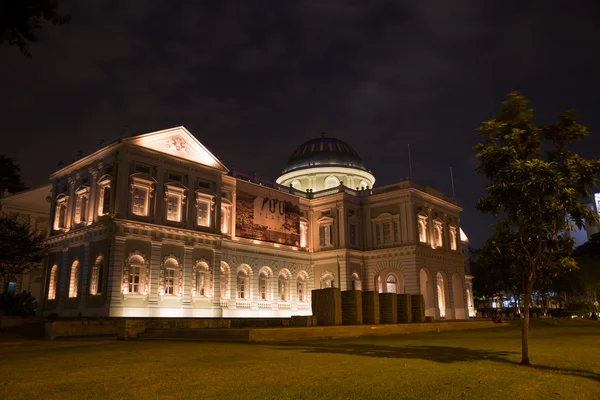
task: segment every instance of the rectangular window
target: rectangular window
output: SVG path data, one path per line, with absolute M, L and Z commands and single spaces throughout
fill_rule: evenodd
M 107 184 L 100 186 L 99 200 L 98 215 L 101 216 L 108 214 L 110 209 L 110 199 L 111 193 L 110 186 Z
M 177 194 L 167 193 L 167 215 L 166 217 L 168 221 L 173 221 L 177 222 L 181 221 L 181 195 Z
M 203 189 L 210 190 L 212 189 L 212 183 L 207 181 L 200 180 L 198 183 L 198 187 Z
M 320 246 L 323 247 L 328 246 L 332 244 L 332 234 L 331 225 L 323 225 L 319 227 L 319 236 Z
M 148 216 L 148 188 L 138 186 L 134 186 L 133 193 L 133 214 L 141 216 Z
M 356 246 L 357 241 L 356 240 L 356 225 L 354 224 L 350 224 L 349 227 L 349 241 L 351 246 Z
M 131 266 L 130 268 L 129 279 L 129 285 L 128 292 L 131 293 L 140 293 L 141 273 L 141 267 L 139 266 Z
M 197 222 L 198 226 L 201 226 L 206 227 L 210 226 L 209 209 L 209 203 L 206 201 L 199 201 L 197 207 Z
M 170 173 L 168 174 L 168 178 L 171 182 L 172 181 L 182 182 L 183 180 L 183 176 L 179 174 L 174 173 Z
M 152 169 L 148 166 L 140 164 L 136 164 L 135 169 L 136 172 L 138 172 L 146 174 L 150 174 L 151 170 Z
M 386 243 L 390 243 L 391 241 L 391 227 L 389 222 L 385 222 L 382 224 L 383 230 L 383 242 Z

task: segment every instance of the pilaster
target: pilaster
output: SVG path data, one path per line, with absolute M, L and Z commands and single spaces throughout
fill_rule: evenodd
M 148 307 L 159 307 L 159 281 L 161 262 L 161 254 L 162 242 L 154 240 L 151 243 L 150 270 L 150 286 L 148 298 Z
M 65 224 L 65 229 L 70 229 L 73 225 L 73 217 L 75 206 L 76 199 L 75 196 L 75 187 L 77 180 L 72 176 L 68 177 L 69 189 L 69 195 L 67 207 L 67 214 Z
M 339 201 L 336 205 L 337 206 L 338 222 L 338 237 L 339 239 L 338 248 L 346 248 L 346 231 L 347 227 L 345 221 L 345 210 L 343 202 Z
M 339 288 L 343 291 L 348 290 L 347 264 L 347 261 L 345 257 L 340 257 L 342 258 L 338 258 L 339 274 Z
M 192 246 L 185 245 L 184 250 L 183 265 L 184 263 L 183 272 L 184 276 L 183 283 L 182 308 L 191 308 L 192 304 L 192 288 L 191 286 L 194 267 L 194 260 L 192 259 L 194 247 Z
M 221 285 L 220 281 L 221 275 L 221 267 L 222 253 L 219 251 L 214 251 L 213 254 L 212 266 L 213 286 L 213 307 L 221 309 Z M 231 270 L 230 273 L 231 276 Z
M 165 172 L 163 166 L 158 166 L 157 169 L 156 182 L 157 180 L 154 196 L 154 205 L 155 213 L 153 217 L 153 222 L 156 224 L 162 225 L 164 220 L 164 210 L 166 201 L 165 196 L 164 178 Z
M 97 167 L 89 167 L 88 171 L 91 177 L 91 186 L 88 201 L 88 206 L 86 212 L 85 221 L 91 222 L 95 220 L 98 213 L 98 184 L 97 182 L 99 170 Z
M 62 248 L 62 259 L 61 266 L 59 271 L 58 286 L 56 289 L 55 297 L 58 301 L 58 309 L 62 308 L 64 301 L 65 297 L 68 297 L 68 286 L 70 278 L 69 273 L 69 259 L 68 261 L 69 247 Z
M 122 298 L 123 286 L 123 270 L 125 259 L 125 236 L 116 236 L 112 241 L 112 243 L 109 261 L 107 285 L 106 290 L 108 294 L 108 298 L 107 300 L 111 305 L 120 305 Z
M 90 267 L 90 242 L 86 241 L 84 244 L 84 248 L 83 265 L 80 266 L 80 279 L 78 291 L 78 295 L 80 299 L 79 306 L 79 311 L 83 312 L 86 307 L 86 303 L 89 296 Z

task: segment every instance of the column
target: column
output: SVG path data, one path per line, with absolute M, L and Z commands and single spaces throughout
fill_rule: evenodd
M 99 169 L 95 167 L 89 167 L 88 171 L 91 177 L 91 186 L 88 199 L 88 206 L 86 212 L 85 220 L 88 222 L 92 222 L 95 220 L 98 213 L 98 185 L 97 181 L 98 177 Z
M 216 183 L 216 189 L 215 208 L 213 225 L 214 227 L 214 232 L 217 234 L 221 234 L 221 209 L 222 185 L 222 181 L 218 180 Z
M 434 236 L 433 222 L 432 217 L 432 208 L 427 205 L 426 204 L 427 210 L 427 214 L 428 218 L 427 223 L 427 232 L 428 238 L 427 245 L 430 246 L 432 245 Z
M 346 248 L 346 222 L 344 205 L 342 201 L 336 203 L 338 214 L 338 237 L 339 239 L 338 248 Z
M 68 297 L 68 288 L 70 275 L 69 272 L 70 272 L 68 256 L 69 249 L 70 248 L 66 247 L 62 249 L 62 265 L 59 269 L 58 286 L 56 289 L 55 298 L 58 299 L 58 309 L 62 308 L 63 303 L 65 298 Z
M 221 309 L 221 287 L 220 280 L 221 270 L 220 272 L 221 265 L 222 253 L 219 251 L 214 251 L 213 254 L 212 268 L 213 282 L 213 307 L 216 308 Z
M 151 243 L 150 270 L 150 286 L 148 300 L 148 307 L 159 307 L 159 281 L 161 262 L 161 249 L 162 243 L 161 241 L 153 240 Z
M 192 246 L 184 245 L 183 270 L 183 284 L 182 307 L 185 308 L 192 308 L 192 287 L 191 285 L 193 277 L 194 264 L 194 260 L 192 259 L 194 247 Z
M 73 224 L 73 217 L 75 206 L 75 202 L 76 202 L 74 189 L 77 181 L 73 176 L 68 177 L 69 189 L 69 195 L 66 213 L 66 217 L 65 228 L 70 229 Z
M 315 229 L 319 229 L 316 226 L 316 222 L 314 219 L 314 212 L 311 208 L 308 211 L 308 242 L 309 252 L 314 252 L 315 246 L 315 238 L 314 240 L 315 234 L 314 235 Z
M 106 291 L 108 294 L 108 301 L 112 307 L 113 305 L 120 306 L 121 304 L 123 289 L 123 269 L 125 261 L 125 236 L 116 236 L 112 241 L 108 269 L 109 267 Z
M 84 251 L 83 262 L 80 268 L 80 279 L 79 286 L 78 290 L 80 290 L 79 295 L 80 299 L 79 306 L 79 311 L 82 312 L 86 309 L 86 303 L 89 296 L 90 267 L 90 243 L 86 242 L 84 245 Z
M 153 196 L 154 200 L 155 210 L 153 218 L 153 222 L 156 224 L 163 224 L 163 211 L 165 207 L 164 188 L 164 171 L 163 167 L 158 166 L 157 169 L 157 174 L 156 179 L 157 181 Z
M 232 200 L 231 214 L 230 221 L 231 225 L 230 228 L 231 236 L 232 238 L 236 236 L 236 215 L 237 211 L 236 204 L 237 199 L 236 194 L 236 188 L 234 187 L 232 191 Z
M 339 287 L 341 291 L 343 291 L 348 290 L 347 273 L 347 262 L 345 258 L 340 258 L 339 260 L 338 258 L 339 276 Z

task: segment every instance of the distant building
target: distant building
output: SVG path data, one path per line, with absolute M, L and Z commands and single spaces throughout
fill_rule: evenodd
M 438 318 L 459 319 L 468 317 L 471 302 L 470 276 L 465 273 L 458 204 L 435 190 L 406 180 L 374 189 L 375 178 L 354 150 L 339 139 L 322 137 L 305 142 L 295 151 L 275 183 L 229 170 L 183 127 L 179 127 L 117 140 L 52 174 L 51 234 L 48 240 L 49 252 L 45 290 L 44 312 L 65 315 L 160 317 L 282 317 L 311 314 L 311 289 L 329 287 L 399 293 L 424 294 L 428 315 Z
M 567 235 L 571 237 L 575 241 L 574 248 L 582 245 L 589 240 L 592 235 L 600 232 L 600 225 L 595 225 L 585 224 L 583 228 L 581 229 L 573 225 L 571 231 L 567 231 Z M 600 214 L 600 193 L 593 193 L 592 196 L 593 202 L 586 201 L 586 206 L 591 210 L 599 214 Z
M 33 189 L 23 190 L 21 186 L 13 195 L 6 186 L 0 197 L 0 215 L 11 217 L 22 223 L 26 223 L 30 225 L 31 229 L 40 232 L 48 232 L 50 207 L 49 201 L 51 194 L 51 184 L 47 184 Z M 17 293 L 23 291 L 29 291 L 37 300 L 41 300 L 43 296 L 43 269 L 40 265 L 40 269 L 24 275 L 10 277 L 8 291 Z M 0 277 L 0 288 L 4 288 L 4 283 Z

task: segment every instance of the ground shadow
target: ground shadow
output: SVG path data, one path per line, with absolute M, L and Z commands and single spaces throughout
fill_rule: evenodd
M 520 366 L 519 362 L 511 360 L 508 356 L 521 353 L 518 352 L 502 351 L 446 346 L 385 346 L 374 344 L 320 342 L 316 343 L 301 343 L 296 342 L 284 344 L 280 349 L 300 351 L 306 353 L 315 353 L 342 354 L 363 357 L 370 357 L 400 359 L 418 359 L 442 363 L 477 361 L 484 360 Z M 522 368 L 531 368 L 560 374 L 580 377 L 600 382 L 600 374 L 590 371 L 568 368 L 561 368 L 534 364 Z

